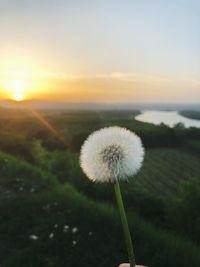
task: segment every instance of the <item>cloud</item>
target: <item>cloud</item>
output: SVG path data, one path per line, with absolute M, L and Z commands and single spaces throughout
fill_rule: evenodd
M 179 78 L 169 77 L 158 75 L 149 74 L 141 73 L 133 73 L 119 72 L 105 73 L 83 74 L 60 73 L 58 72 L 42 72 L 40 73 L 36 73 L 32 75 L 32 77 L 39 78 L 45 78 L 61 80 L 67 81 L 90 80 L 108 80 L 125 82 L 134 83 L 139 83 L 153 85 L 151 84 L 164 85 L 171 85 L 178 84 L 185 85 L 183 84 L 195 86 L 196 85 L 200 85 L 200 79 L 187 77 Z
M 6 71 L 0 70 L 0 79 L 44 79 L 69 81 L 88 80 L 108 80 L 125 82 L 134 83 L 139 83 L 152 85 L 153 84 L 157 85 L 184 84 L 189 84 L 195 86 L 195 85 L 200 86 L 200 78 L 189 78 L 185 77 L 181 78 L 168 77 L 164 76 L 145 73 L 118 72 L 104 73 L 84 74 L 76 74 L 61 72 L 37 71 Z
M 165 101 L 174 101 L 175 99 L 178 101 L 190 101 L 188 100 L 195 101 L 200 97 L 200 89 L 199 91 L 200 81 L 197 76 L 191 77 L 165 77 L 167 76 L 139 73 L 118 72 L 106 73 L 80 74 L 41 71 L 28 72 L 19 72 L 5 73 L 0 72 L 0 91 L 4 90 L 1 84 L 2 76 L 5 79 L 21 79 L 30 80 L 30 84 L 34 85 L 28 94 L 34 98 L 41 97 L 55 99 L 66 99 L 74 101 L 111 101 L 109 102 L 118 101 Z
M 126 73 L 120 72 L 106 73 L 86 74 L 79 74 L 61 73 L 51 72 L 48 72 L 41 74 L 45 77 L 55 78 L 59 79 L 70 80 L 91 79 L 109 79 L 122 81 L 131 82 L 162 82 L 169 83 L 173 81 L 167 78 L 155 75 L 144 74 L 138 73 Z

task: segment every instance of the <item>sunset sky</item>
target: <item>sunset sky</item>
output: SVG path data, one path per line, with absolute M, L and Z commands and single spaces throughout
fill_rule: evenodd
M 0 99 L 9 98 L 18 100 L 27 99 L 37 99 L 58 100 L 74 102 L 159 102 L 196 103 L 200 101 L 200 0 L 104 0 L 98 1 L 88 0 L 0 0 Z

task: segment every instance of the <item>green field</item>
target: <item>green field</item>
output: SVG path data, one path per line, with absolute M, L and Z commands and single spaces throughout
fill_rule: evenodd
M 188 110 L 185 110 L 178 112 L 183 116 L 191 119 L 200 120 L 200 112 L 198 111 Z
M 126 259 L 126 253 L 124 249 L 124 244 L 120 226 L 117 216 L 117 212 L 113 206 L 106 204 L 101 204 L 95 201 L 90 200 L 82 194 L 78 193 L 74 188 L 67 183 L 64 185 L 58 185 L 56 178 L 38 168 L 17 159 L 1 153 L 1 191 L 5 193 L 1 195 L 1 202 L 0 206 L 1 214 L 0 232 L 4 234 L 1 237 L 1 251 L 4 256 L 1 259 L 2 266 L 65 266 L 77 265 L 77 257 L 82 266 L 101 266 L 105 264 L 111 266 L 117 266 L 117 263 Z M 172 234 L 156 229 L 151 223 L 147 223 L 135 213 L 129 213 L 129 217 L 134 235 L 138 261 L 145 263 L 151 262 L 155 266 L 169 266 L 175 263 L 179 266 L 192 263 L 192 266 L 198 266 L 200 259 L 199 255 L 200 248 L 187 241 L 182 238 L 175 238 Z M 173 257 L 184 254 L 187 248 L 189 252 L 184 257 L 173 259 Z M 30 240 L 32 235 L 38 236 L 38 240 Z M 78 228 L 77 234 L 71 231 L 74 227 Z M 65 232 L 64 227 L 69 225 L 69 229 Z M 85 253 L 92 250 L 92 254 Z M 50 238 L 52 232 L 54 236 Z M 83 219 L 87 217 L 87 221 Z
M 165 126 L 155 126 L 134 121 L 133 117 L 139 111 L 134 111 L 132 118 L 130 110 L 119 115 L 119 111 L 109 112 L 109 116 L 104 112 L 43 112 L 42 116 L 67 139 L 68 149 L 63 145 L 60 140 L 35 118 L 22 111 L 16 112 L 14 117 L 8 110 L 2 113 L 0 136 L 0 211 L 1 215 L 0 228 L 1 237 L 0 248 L 0 266 L 4 267 L 81 266 L 102 266 L 117 267 L 119 263 L 128 261 L 112 185 L 93 184 L 85 177 L 79 166 L 79 149 L 86 136 L 95 129 L 110 125 L 118 125 L 134 130 L 141 136 L 146 148 L 144 164 L 140 172 L 127 183 L 122 183 L 122 190 L 134 241 L 137 262 L 156 267 L 175 267 L 200 266 L 200 232 L 199 228 L 200 182 L 200 154 L 193 144 L 199 141 L 200 129 L 171 129 Z
M 180 149 L 168 148 L 155 148 L 147 151 L 146 156 L 143 167 L 139 174 L 132 180 L 133 186 L 135 181 L 139 184 L 153 193 L 163 196 L 170 194 L 175 194 L 178 192 L 179 188 L 181 182 L 198 176 L 200 171 L 200 158 L 196 155 Z

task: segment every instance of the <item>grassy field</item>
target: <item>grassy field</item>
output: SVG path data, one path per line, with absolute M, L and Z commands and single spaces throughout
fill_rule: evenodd
M 5 154 L 1 153 L 0 157 L 1 161 L 1 191 L 5 193 L 1 195 L 1 201 L 0 205 L 1 217 L 0 231 L 1 233 L 1 266 L 18 267 L 63 266 L 73 266 L 79 264 L 84 267 L 89 266 L 115 266 L 122 261 L 126 261 L 126 253 L 117 211 L 113 205 L 101 204 L 86 197 L 69 184 L 61 185 L 57 182 L 56 178 L 27 163 Z M 200 247 L 196 246 L 189 241 L 179 237 L 179 238 L 168 232 L 156 229 L 151 223 L 147 223 L 135 213 L 129 213 L 129 218 L 134 238 L 138 262 L 155 266 L 187 266 L 190 264 L 195 267 L 199 266 L 200 258 Z
M 129 185 L 124 184 L 125 190 L 126 192 L 131 191 L 134 187 L 138 186 L 147 192 L 158 196 L 163 198 L 171 195 L 178 194 L 180 188 L 180 184 L 185 181 L 189 180 L 194 177 L 198 177 L 200 172 L 200 159 L 199 155 L 193 152 L 180 148 L 150 148 L 146 150 L 146 152 L 143 167 L 137 175 L 131 179 L 129 179 Z M 92 183 L 88 183 L 87 178 L 81 174 L 81 170 L 79 166 L 79 155 L 74 153 L 71 157 L 72 161 L 70 167 L 70 173 L 67 180 L 84 193 L 86 193 L 83 184 L 87 184 L 87 188 L 90 194 L 93 189 L 94 185 Z M 110 193 L 110 190 L 106 190 L 105 185 L 100 185 L 96 184 L 96 190 L 101 190 L 103 187 L 101 198 L 106 199 L 106 191 L 109 197 Z M 66 165 L 69 160 L 66 159 Z
M 121 114 L 117 111 L 93 112 L 43 112 L 42 116 L 64 136 L 69 144 L 68 148 L 62 145 L 51 132 L 33 117 L 20 111 L 13 116 L 11 112 L 6 111 L 0 122 L 0 212 L 1 216 L 0 227 L 1 238 L 0 247 L 0 267 L 46 267 L 69 266 L 98 267 L 102 266 L 117 267 L 120 262 L 127 262 L 127 257 L 121 227 L 115 202 L 115 198 L 112 185 L 93 184 L 85 177 L 79 166 L 79 149 L 84 139 L 94 130 L 105 126 L 114 125 L 123 126 L 135 131 L 141 136 L 146 148 L 146 153 L 143 167 L 139 173 L 127 183 L 122 183 L 122 189 L 135 246 L 137 262 L 156 267 L 186 267 L 190 265 L 196 267 L 200 267 L 200 233 L 198 223 L 200 219 L 198 208 L 200 204 L 200 154 L 195 144 L 199 142 L 200 130 L 192 129 L 171 129 L 163 125 L 159 126 L 134 121 L 134 117 L 139 111 L 132 112 L 126 111 Z
M 200 171 L 200 157 L 192 153 L 180 149 L 168 148 L 155 148 L 147 151 L 145 159 L 143 168 L 136 177 L 132 180 L 133 185 L 135 181 L 146 189 L 154 193 L 164 197 L 167 194 L 176 194 L 179 189 L 180 183 L 185 180 L 190 179 L 199 175 Z

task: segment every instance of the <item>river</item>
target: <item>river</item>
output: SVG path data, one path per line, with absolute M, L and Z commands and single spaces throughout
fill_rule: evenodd
M 136 116 L 135 119 L 139 121 L 150 123 L 152 123 L 156 125 L 158 125 L 162 123 L 171 127 L 178 123 L 183 123 L 186 128 L 193 127 L 195 127 L 200 128 L 200 120 L 197 120 L 186 118 L 182 116 L 176 111 L 142 111 L 142 113 Z

